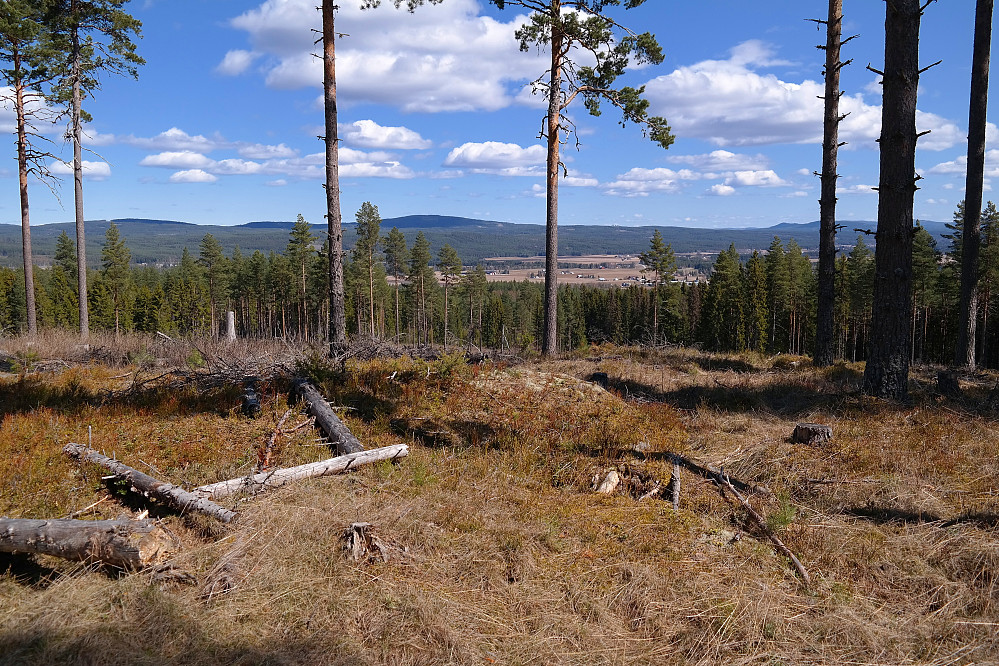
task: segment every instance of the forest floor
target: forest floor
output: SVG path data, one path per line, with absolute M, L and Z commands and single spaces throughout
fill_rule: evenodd
M 935 368 L 915 368 L 907 405 L 861 395 L 862 364 L 841 364 L 818 371 L 805 358 L 712 355 L 690 350 L 595 347 L 554 360 L 504 360 L 468 365 L 461 353 L 426 361 L 408 357 L 352 359 L 343 373 L 326 368 L 318 356 L 280 345 L 234 349 L 167 340 L 104 341 L 84 350 L 67 342 L 2 339 L 0 348 L 0 515 L 16 518 L 111 518 L 148 508 L 183 544 L 170 563 L 190 577 L 163 577 L 152 571 L 124 572 L 47 557 L 0 554 L 0 664 L 962 664 L 999 662 L 999 443 L 993 373 L 960 375 L 961 395 L 938 394 Z M 60 450 L 69 441 L 87 443 L 163 480 L 191 487 L 248 473 L 288 405 L 286 372 L 309 373 L 367 448 L 408 442 L 409 456 L 222 502 L 240 514 L 232 525 L 171 513 L 103 481 L 104 469 L 71 461 Z M 639 500 L 657 480 L 665 488 L 672 475 L 672 453 L 722 469 L 733 479 L 772 490 L 746 496 L 769 526 L 763 531 L 715 480 L 684 465 L 680 473 L 680 510 L 674 513 L 668 491 Z M 273 464 L 287 466 L 332 456 L 315 429 L 304 427 L 279 438 Z M 351 559 L 343 549 L 343 533 L 354 522 L 370 523 L 391 557 Z M 220 380 L 281 370 L 260 384 L 264 413 L 255 420 L 240 415 L 240 386 Z M 833 440 L 817 445 L 792 443 L 790 435 L 799 421 L 831 425 Z M 635 482 L 607 495 L 594 492 L 593 482 L 612 468 Z M 808 586 L 765 532 L 777 535 L 811 575 Z M 306 419 L 295 414 L 284 431 Z

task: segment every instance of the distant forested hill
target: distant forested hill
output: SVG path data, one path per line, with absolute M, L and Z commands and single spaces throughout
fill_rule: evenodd
M 591 225 L 568 225 L 559 227 L 560 255 L 607 254 L 635 254 L 646 250 L 654 230 L 658 228 L 676 252 L 716 252 L 727 249 L 733 242 L 741 254 L 768 247 L 774 236 L 780 236 L 785 243 L 793 238 L 806 251 L 815 252 L 818 242 L 818 221 L 802 224 L 785 223 L 765 228 L 743 229 L 709 229 L 661 226 L 630 227 Z M 199 225 L 176 221 L 123 218 L 114 220 L 132 253 L 133 262 L 139 264 L 173 264 L 179 262 L 185 246 L 195 257 L 204 234 L 212 233 L 229 255 L 237 244 L 243 254 L 278 252 L 285 250 L 292 222 L 264 221 L 235 226 Z M 450 243 L 467 265 L 491 256 L 534 256 L 544 253 L 544 225 L 522 224 L 433 215 L 413 215 L 383 220 L 382 234 L 397 225 L 411 245 L 419 231 L 423 231 L 435 253 L 445 243 Z M 33 225 L 32 238 L 36 264 L 45 265 L 51 262 L 57 238 L 63 230 L 75 240 L 73 223 Z M 0 224 L 0 265 L 16 267 L 22 263 L 20 226 Z M 100 263 L 100 250 L 110 220 L 87 221 L 88 259 L 95 268 Z M 869 221 L 844 221 L 837 238 L 841 244 L 851 247 L 858 235 L 854 228 L 873 229 L 877 224 Z M 923 222 L 945 250 L 946 242 L 940 237 L 947 230 L 942 222 Z M 353 224 L 344 226 L 345 247 L 352 248 L 354 240 Z M 313 225 L 313 231 L 320 237 L 325 230 L 325 225 Z M 867 237 L 868 244 L 873 245 L 873 237 Z

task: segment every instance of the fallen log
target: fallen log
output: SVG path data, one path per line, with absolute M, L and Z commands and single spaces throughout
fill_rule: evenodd
M 661 452 L 651 452 L 642 454 L 648 459 L 666 459 L 673 463 L 674 467 L 681 466 L 693 473 L 708 479 L 721 481 L 723 471 L 705 462 L 690 458 L 674 452 L 663 451 Z M 741 491 L 773 497 L 774 493 L 768 487 L 750 482 L 732 478 L 731 483 Z
M 408 446 L 403 444 L 356 452 L 317 462 L 305 464 L 300 466 L 275 470 L 198 487 L 192 491 L 199 496 L 214 499 L 228 496 L 241 492 L 255 492 L 268 488 L 276 488 L 298 480 L 335 474 L 346 471 L 360 465 L 383 460 L 391 460 L 408 455 Z
M 314 417 L 317 425 L 321 428 L 325 435 L 335 446 L 337 453 L 346 454 L 364 451 L 364 447 L 345 424 L 339 419 L 329 404 L 318 390 L 308 382 L 301 381 L 296 384 L 296 392 L 306 404 L 308 413 Z
M 67 519 L 16 519 L 0 518 L 0 552 L 42 554 L 74 560 L 99 563 L 131 570 L 137 570 L 161 562 L 179 549 L 179 543 L 173 535 L 148 520 L 130 520 L 126 519 L 94 521 Z
M 172 484 L 161 481 L 101 454 L 95 450 L 75 443 L 68 443 L 62 450 L 67 454 L 81 461 L 86 460 L 107 468 L 117 477 L 129 482 L 134 490 L 147 497 L 155 499 L 182 512 L 192 511 L 205 514 L 227 523 L 235 519 L 237 514 L 233 511 L 220 506 L 211 501 Z

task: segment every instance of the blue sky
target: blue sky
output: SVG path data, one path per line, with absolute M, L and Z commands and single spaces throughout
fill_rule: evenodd
M 95 120 L 87 127 L 86 219 L 141 217 L 227 225 L 263 220 L 293 220 L 299 212 L 315 225 L 324 225 L 321 61 L 313 56 L 320 19 L 316 0 L 136 0 L 126 7 L 143 22 L 140 80 L 109 78 L 87 106 Z M 560 224 L 673 225 L 724 228 L 817 220 L 821 155 L 822 79 L 824 33 L 805 19 L 825 17 L 826 2 L 705 0 L 701 2 L 648 1 L 643 7 L 616 14 L 623 25 L 655 33 L 667 56 L 663 65 L 630 71 L 622 83 L 646 86 L 652 113 L 668 118 L 678 139 L 667 152 L 646 140 L 636 126 L 620 127 L 612 108 L 594 119 L 580 105 L 569 110 L 579 132 L 580 149 L 570 143 L 563 152 L 570 175 L 561 188 Z M 520 53 L 513 35 L 525 16 L 475 0 L 452 0 L 408 14 L 385 2 L 379 10 L 359 11 L 360 0 L 341 0 L 337 67 L 341 134 L 342 211 L 348 222 L 364 200 L 376 204 L 384 218 L 412 214 L 443 214 L 543 225 L 543 145 L 537 137 L 545 108 L 527 84 L 545 71 L 545 53 Z M 932 130 L 919 144 L 916 169 L 924 177 L 914 205 L 917 218 L 947 221 L 963 196 L 974 0 L 943 0 L 930 6 L 923 20 L 921 62 L 943 61 L 920 78 L 918 130 Z M 860 35 L 844 48 L 843 109 L 851 113 L 841 127 L 839 219 L 875 219 L 881 93 L 875 70 L 883 63 L 884 2 L 845 0 L 845 34 Z M 72 180 L 65 174 L 56 197 L 39 183 L 31 183 L 32 224 L 72 221 Z M 20 223 L 13 138 L 0 165 L 0 223 Z M 988 133 L 987 178 L 999 177 L 999 134 L 993 124 Z M 72 157 L 58 126 L 46 130 L 65 159 Z M 13 113 L 0 107 L 0 131 L 13 132 Z

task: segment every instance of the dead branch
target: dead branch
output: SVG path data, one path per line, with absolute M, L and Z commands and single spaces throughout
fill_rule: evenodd
M 766 522 L 752 507 L 733 485 L 727 476 L 717 476 L 744 508 L 753 520 L 774 545 L 778 551 L 790 560 L 801 577 L 806 587 L 810 586 L 810 576 L 800 561 L 794 554 L 769 527 Z

